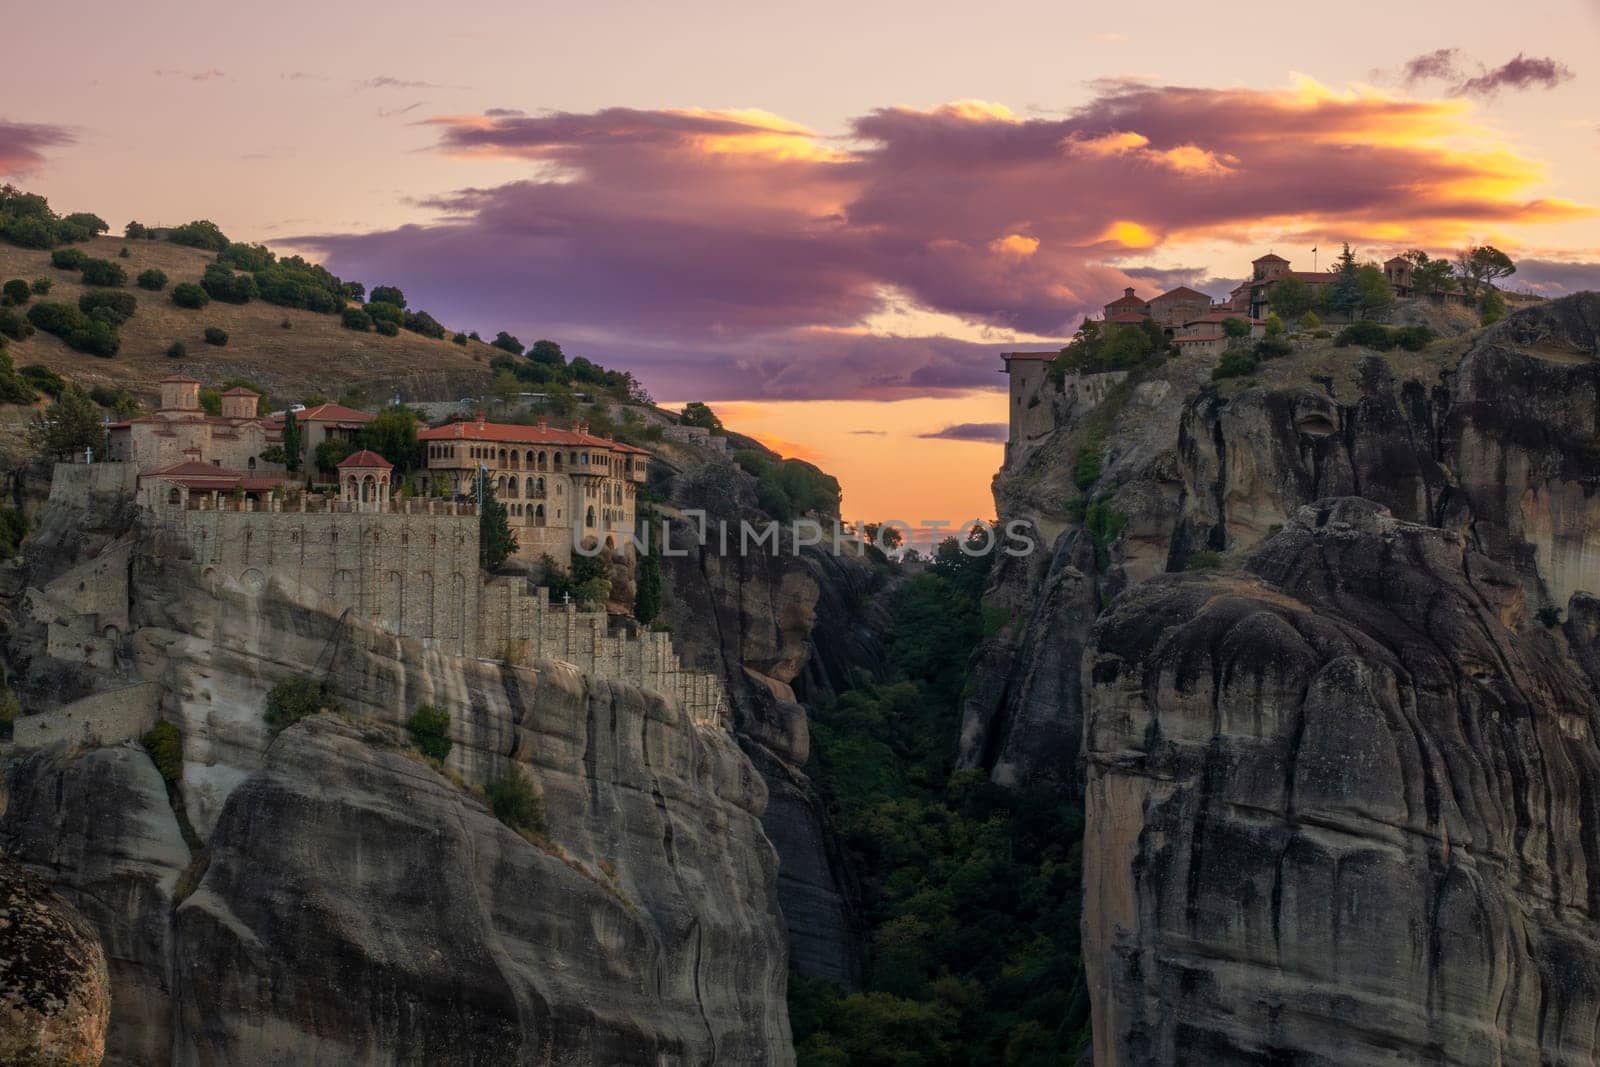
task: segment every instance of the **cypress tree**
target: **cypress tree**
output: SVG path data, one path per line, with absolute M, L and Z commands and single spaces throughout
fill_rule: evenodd
M 285 467 L 288 472 L 293 473 L 300 471 L 301 451 L 302 444 L 296 416 L 292 409 L 286 412 L 282 438 L 282 446 L 286 455 Z

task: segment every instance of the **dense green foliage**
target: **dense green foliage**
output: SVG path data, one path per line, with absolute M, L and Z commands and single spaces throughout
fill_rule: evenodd
M 10 185 L 0 186 L 0 235 L 14 245 L 34 249 L 51 249 L 61 244 L 87 241 L 108 229 L 107 224 L 97 216 L 89 213 L 75 213 L 62 217 L 51 209 L 45 197 L 24 192 Z
M 561 367 L 566 365 L 566 358 L 559 344 L 547 339 L 540 339 L 528 348 L 526 355 L 531 362 L 554 367 Z
M 425 311 L 407 311 L 404 315 L 403 325 L 406 330 L 435 339 L 443 339 L 447 332 L 441 324 Z
M 683 408 L 680 417 L 679 424 L 683 426 L 698 427 L 713 431 L 719 431 L 723 429 L 723 425 L 713 409 L 703 402 L 696 401 L 688 404 Z
M 1148 363 L 1168 351 L 1170 344 L 1160 325 L 1148 319 L 1138 324 L 1109 324 L 1087 318 L 1051 365 L 1050 376 L 1059 386 L 1065 375 L 1131 369 Z
M 30 404 L 37 399 L 37 394 L 33 386 L 24 375 L 15 370 L 12 356 L 0 342 L 0 404 Z
M 1082 811 L 1077 804 L 1046 793 L 1013 794 L 974 772 L 952 773 L 968 656 L 982 634 L 981 596 L 990 558 L 964 556 L 952 538 L 942 545 L 930 570 L 906 582 L 893 596 L 894 625 L 886 677 L 845 694 L 814 717 L 811 775 L 830 800 L 830 814 L 860 873 L 872 943 L 862 991 L 850 995 L 824 981 L 791 978 L 790 1013 L 799 1061 L 804 1067 L 1001 1064 L 1036 1065 L 1071 1063 L 1087 1040 L 1087 1004 L 1079 948 Z
M 38 453 L 58 459 L 64 459 L 82 453 L 86 448 L 101 449 L 106 439 L 99 409 L 77 384 L 68 383 L 62 389 L 59 396 L 49 409 L 35 414 L 30 422 L 27 433 L 30 444 Z
M 32 290 L 28 281 L 21 279 L 12 279 L 5 282 L 3 287 L 0 287 L 0 295 L 6 306 L 18 306 L 25 305 L 32 298 Z
M 88 255 L 79 249 L 58 249 L 51 254 L 51 265 L 57 269 L 74 271 L 81 270 L 83 266 L 89 259 Z
M 348 307 L 342 312 L 341 325 L 345 328 L 369 333 L 373 327 L 373 320 L 368 312 L 361 308 L 353 307 Z
M 663 583 L 659 545 L 655 536 L 656 517 L 652 508 L 640 507 L 637 523 L 649 539 L 646 550 L 640 552 L 636 581 L 634 615 L 641 624 L 649 624 L 658 616 L 661 608 Z
M 1269 291 L 1269 304 L 1272 311 L 1284 319 L 1298 318 L 1303 315 L 1311 312 L 1317 301 L 1317 296 L 1310 285 L 1298 278 L 1290 275 L 1275 282 Z
M 28 531 L 28 521 L 22 510 L 18 508 L 0 506 L 0 559 L 10 559 L 16 556 L 21 543 Z
M 151 291 L 159 291 L 165 288 L 168 283 L 168 276 L 159 269 L 151 268 L 143 271 L 136 277 L 136 283 L 140 288 Z
M 303 449 L 302 434 L 298 424 L 298 418 L 295 410 L 286 410 L 281 437 L 281 446 L 285 454 L 284 463 L 288 473 L 298 473 L 301 465 L 301 454 Z
M 806 461 L 789 458 L 778 459 L 756 449 L 735 451 L 734 460 L 744 470 L 756 478 L 757 501 L 762 510 L 780 520 L 787 521 L 811 512 L 826 516 L 838 516 L 843 494 L 836 479 Z
M 424 466 L 424 450 L 417 437 L 419 419 L 415 410 L 401 406 L 392 406 L 380 411 L 358 433 L 358 447 L 377 452 L 392 464 L 403 475 Z
M 114 325 L 119 325 L 132 317 L 137 309 L 137 300 L 133 293 L 122 291 L 110 291 L 102 290 L 84 293 L 80 296 L 78 304 L 80 310 L 91 317 L 96 316 L 97 312 L 106 312 L 100 317 Z
M 478 477 L 477 493 L 481 501 L 479 516 L 480 566 L 491 571 L 500 567 L 506 559 L 518 550 L 518 541 L 508 522 L 508 514 L 504 505 L 496 499 L 493 484 L 486 473 L 480 472 Z
M 265 709 L 265 719 L 271 731 L 276 732 L 322 710 L 338 710 L 338 704 L 332 698 L 324 685 L 307 677 L 289 679 L 275 685 L 268 693 Z
M 407 722 L 407 729 L 416 748 L 425 756 L 440 761 L 447 759 L 452 746 L 450 734 L 450 717 L 447 711 L 432 705 L 425 704 L 418 707 Z
M 484 795 L 491 811 L 498 820 L 513 830 L 528 834 L 538 835 L 544 833 L 545 817 L 542 799 L 535 790 L 527 773 L 517 764 L 511 762 L 503 774 L 490 779 L 484 784 Z
M 240 305 L 247 303 L 260 293 L 252 275 L 237 272 L 217 263 L 207 264 L 200 284 L 210 298 L 225 303 Z
M 1420 351 L 1436 337 L 1427 326 L 1414 325 L 1392 328 L 1368 321 L 1358 321 L 1340 330 L 1333 340 L 1336 347 L 1360 346 L 1380 351 L 1386 351 L 1397 346 L 1410 351 Z
M 387 304 L 403 309 L 407 307 L 407 299 L 403 293 L 398 287 L 390 286 L 374 286 L 368 299 L 372 302 Z
M 171 300 L 174 305 L 190 309 L 202 309 L 210 303 L 210 296 L 202 286 L 187 282 L 178 284 L 172 289 Z
M 169 242 L 185 246 L 220 252 L 227 248 L 230 242 L 217 225 L 209 220 L 196 220 L 173 228 L 168 231 L 167 238 Z
M 1482 325 L 1490 325 L 1505 317 L 1507 309 L 1506 302 L 1499 292 L 1493 289 L 1487 289 L 1479 299 L 1478 304 Z
M 15 340 L 23 340 L 35 333 L 35 327 L 29 322 L 25 316 L 10 308 L 0 307 L 0 335 Z
M 500 331 L 490 345 L 508 352 L 515 356 L 522 356 L 524 351 L 521 341 L 504 331 Z
M 1075 456 L 1073 477 L 1074 483 L 1080 491 L 1088 491 L 1099 479 L 1103 471 L 1103 463 L 1104 443 L 1102 434 L 1091 428 L 1085 435 Z
M 60 375 L 41 364 L 28 364 L 16 371 L 19 376 L 40 392 L 58 399 L 68 384 Z
M 76 350 L 107 358 L 115 356 L 120 346 L 120 339 L 114 322 L 87 314 L 77 307 L 61 303 L 37 302 L 29 308 L 28 321 L 39 330 L 56 335 L 70 347 Z
M 85 260 L 82 265 L 82 280 L 85 285 L 112 287 L 124 285 L 127 280 L 127 272 L 123 267 L 108 260 L 92 258 Z
M 169 784 L 177 783 L 182 774 L 182 740 L 180 732 L 174 724 L 166 720 L 158 722 L 139 739 L 150 756 L 162 778 Z
M 229 335 L 226 330 L 213 326 L 204 328 L 203 338 L 206 343 L 216 346 L 224 346 L 228 343 Z

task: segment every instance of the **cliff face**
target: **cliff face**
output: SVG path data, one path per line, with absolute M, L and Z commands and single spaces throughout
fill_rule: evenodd
M 779 854 L 778 894 L 788 927 L 792 965 L 803 974 L 854 983 L 862 952 L 849 870 L 825 826 L 822 801 L 803 770 L 811 749 L 805 701 L 825 699 L 844 687 L 854 670 L 870 670 L 882 657 L 881 576 L 862 557 L 805 546 L 795 554 L 791 536 L 782 534 L 777 555 L 769 547 L 736 551 L 740 520 L 762 525 L 770 518 L 756 509 L 748 479 L 729 461 L 687 467 L 670 482 L 671 544 L 685 554 L 663 557 L 664 617 L 698 669 L 720 672 L 727 682 L 738 742 L 766 782 L 769 800 L 762 826 Z M 698 524 L 682 513 L 703 510 L 712 531 L 727 522 L 733 550 L 722 552 L 716 532 L 707 546 L 698 545 Z
M 1012 622 L 979 651 L 966 707 L 962 761 L 1007 784 L 1050 785 L 1087 800 L 1085 947 L 1095 1006 L 1096 1062 L 1588 1062 L 1599 1017 L 1592 863 L 1600 764 L 1592 733 L 1600 690 L 1600 437 L 1600 297 L 1588 294 L 1525 309 L 1492 328 L 1411 353 L 1313 347 L 1263 364 L 1251 379 L 1211 383 L 1208 359 L 1186 356 L 1129 379 L 1046 438 L 1014 454 L 995 482 L 1001 520 L 1027 520 L 1047 550 L 1001 564 L 986 603 L 1008 610 Z
M 1580 627 L 1550 630 L 1530 620 L 1519 577 L 1446 531 L 1403 523 L 1370 501 L 1345 499 L 1303 509 L 1233 577 L 1174 576 L 1145 582 L 1117 603 L 1096 628 L 1087 666 L 1086 953 L 1094 1002 L 1096 1064 L 1167 1062 L 1587 1062 L 1595 1056 L 1600 1003 L 1600 872 L 1595 869 L 1600 749 L 1593 732 L 1600 704 L 1575 652 L 1593 657 L 1593 634 Z
M 0 1061 L 15 1067 L 94 1067 L 103 1061 L 110 992 L 105 957 L 92 927 L 74 908 L 39 880 L 12 862 L 0 856 Z
M 173 795 L 141 748 L 52 745 L 7 764 L 10 803 L 0 823 L 0 848 L 48 878 L 97 928 L 111 963 L 112 1007 L 107 1062 L 488 1063 L 790 1063 L 785 997 L 786 959 L 773 852 L 760 827 L 767 790 L 725 727 L 694 722 L 661 697 L 627 684 L 599 682 L 553 661 L 526 667 L 449 656 L 298 602 L 273 584 L 260 591 L 200 581 L 181 553 L 138 530 L 127 573 L 130 629 L 121 645 L 126 668 L 162 687 L 162 714 L 182 732 L 185 758 Z M 545 831 L 529 841 L 496 821 L 472 788 L 516 765 L 529 775 L 543 803 Z M 266 693 L 277 681 L 322 676 L 342 713 L 317 715 L 273 736 L 262 720 Z M 416 756 L 399 725 L 423 702 L 449 708 L 454 746 L 442 772 Z M 52 663 L 30 614 L 11 604 L 19 690 L 45 695 Z M 45 516 L 39 529 L 106 526 L 106 515 Z M 29 561 L 61 558 L 47 543 L 31 543 Z
M 1027 561 L 1005 561 L 989 599 L 1034 625 L 1010 627 L 986 647 L 968 708 L 962 762 L 987 768 L 1002 781 L 1053 780 L 1078 788 L 1077 747 L 1082 721 L 1076 656 L 1062 648 L 1084 642 L 1095 610 L 1130 586 L 1157 574 L 1184 569 L 1196 552 L 1245 552 L 1281 527 L 1304 505 L 1332 496 L 1355 495 L 1383 504 L 1399 519 L 1457 531 L 1485 554 L 1515 569 L 1534 609 L 1563 609 L 1574 591 L 1595 588 L 1600 560 L 1600 362 L 1593 358 L 1600 329 L 1600 296 L 1587 294 L 1530 308 L 1477 335 L 1437 343 L 1424 353 L 1371 354 L 1332 348 L 1264 364 L 1250 382 L 1211 383 L 1207 357 L 1184 357 L 1122 384 L 1098 412 L 1063 426 L 996 477 L 999 516 L 1031 522 L 1051 550 Z M 1074 458 L 1085 448 L 1104 448 L 1104 470 L 1080 498 L 1099 502 L 1113 527 L 1090 552 L 1092 532 L 1070 507 Z M 1077 584 L 1082 573 L 1093 574 L 1089 590 Z

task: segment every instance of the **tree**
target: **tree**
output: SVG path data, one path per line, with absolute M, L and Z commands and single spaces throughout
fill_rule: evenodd
M 210 303 L 210 296 L 199 284 L 187 283 L 180 283 L 173 287 L 171 294 L 171 300 L 174 305 L 189 309 L 202 309 Z
M 493 485 L 488 479 L 487 472 L 479 471 L 477 491 L 482 502 L 480 510 L 480 564 L 486 570 L 492 571 L 500 567 L 508 557 L 518 550 L 517 538 L 510 528 L 506 508 L 495 498 Z
M 1301 329 L 1306 330 L 1314 330 L 1320 327 L 1322 324 L 1321 320 L 1314 311 L 1308 310 L 1300 319 L 1298 324 Z
M 1284 332 L 1285 328 L 1282 318 L 1275 312 L 1270 312 L 1265 322 L 1265 333 L 1267 337 L 1276 337 Z
M 203 338 L 206 343 L 217 346 L 224 346 L 228 343 L 229 337 L 227 331 L 215 326 L 205 328 L 203 334 Z
M 1413 264 L 1412 275 L 1412 282 L 1415 292 L 1421 295 L 1453 291 L 1457 285 L 1451 263 L 1446 259 L 1432 259 L 1425 250 L 1412 249 L 1402 255 Z
M 347 307 L 342 311 L 341 324 L 344 328 L 364 332 L 370 332 L 373 328 L 373 320 L 370 314 L 361 308 Z
M 491 343 L 493 346 L 518 356 L 522 355 L 524 350 L 520 341 L 515 337 L 504 331 L 500 331 Z
M 165 288 L 168 282 L 168 276 L 161 270 L 152 268 L 142 271 L 137 277 L 136 282 L 140 288 L 151 291 L 159 291 Z
M 721 431 L 724 427 L 720 420 L 709 406 L 703 402 L 696 401 L 688 404 L 684 407 L 679 420 L 680 425 L 704 428 L 713 431 Z
M 560 367 L 566 365 L 566 358 L 559 344 L 553 341 L 542 339 L 535 342 L 527 351 L 527 358 L 533 362 L 555 367 Z
M 1284 320 L 1296 318 L 1310 310 L 1316 302 L 1316 296 L 1309 284 L 1289 274 L 1273 283 L 1269 291 L 1269 303 L 1271 310 Z
M 1236 317 L 1227 317 L 1222 323 L 1224 335 L 1230 339 L 1239 340 L 1249 337 L 1252 329 L 1251 323 L 1245 319 Z
M 1476 300 L 1484 287 L 1492 288 L 1495 280 L 1515 274 L 1517 268 L 1508 255 L 1494 246 L 1485 245 L 1468 248 L 1458 255 L 1456 269 L 1467 295 Z
M 396 406 L 382 410 L 362 428 L 358 435 L 358 445 L 381 455 L 403 474 L 423 467 L 424 451 L 417 438 L 418 416 L 411 408 Z
M 316 469 L 322 472 L 330 472 L 336 470 L 338 464 L 356 450 L 354 442 L 343 438 L 327 438 L 318 444 L 313 456 Z
M 403 309 L 407 307 L 407 299 L 403 293 L 398 287 L 390 286 L 376 286 L 372 290 L 368 299 L 370 303 L 385 303 Z
M 447 711 L 432 705 L 420 705 L 407 722 L 407 729 L 416 748 L 429 758 L 442 761 L 447 758 L 452 746 L 452 741 L 449 733 L 450 717 Z
M 1347 317 L 1353 316 L 1361 303 L 1361 293 L 1358 277 L 1359 268 L 1350 246 L 1346 242 L 1332 272 L 1336 275 L 1335 280 L 1324 288 L 1322 296 L 1325 309 L 1333 313 Z
M 1358 294 L 1358 311 L 1363 318 L 1378 318 L 1386 315 L 1395 303 L 1395 297 L 1392 287 L 1380 268 L 1372 264 L 1367 264 L 1358 268 L 1356 274 L 1356 282 Z
M 37 452 L 62 459 L 82 454 L 88 448 L 100 449 L 104 444 L 105 432 L 99 411 L 84 391 L 76 383 L 68 383 L 50 408 L 33 416 L 28 429 L 28 441 Z
M 104 259 L 87 259 L 82 266 L 82 280 L 85 285 L 114 287 L 123 285 L 127 280 L 127 273 L 121 266 Z
M 635 592 L 634 616 L 642 624 L 649 624 L 659 615 L 662 596 L 662 571 L 656 543 L 652 539 L 639 561 Z M 655 523 L 654 510 L 646 507 L 639 512 L 638 523 L 648 532 Z
M 282 445 L 285 455 L 284 463 L 288 472 L 295 473 L 300 470 L 301 462 L 302 440 L 296 414 L 292 409 L 285 412 L 284 424 L 282 432 Z
M 166 234 L 169 242 L 189 247 L 201 248 L 215 252 L 222 252 L 231 243 L 217 225 L 209 220 L 196 220 L 173 228 Z
M 519 765 L 511 763 L 504 774 L 489 779 L 484 785 L 485 798 L 491 811 L 498 820 L 513 830 L 535 834 L 544 833 L 545 817 L 542 801 L 527 774 Z
M 22 279 L 13 279 L 6 282 L 0 292 L 3 296 L 6 303 L 17 306 L 24 305 L 31 299 L 32 291 L 28 282 Z
M 1490 325 L 1504 318 L 1507 309 L 1505 300 L 1497 290 L 1490 288 L 1485 290 L 1478 302 L 1482 325 Z

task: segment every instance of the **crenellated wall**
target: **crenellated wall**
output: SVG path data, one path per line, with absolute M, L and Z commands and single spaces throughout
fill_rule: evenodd
M 274 585 L 291 598 L 336 615 L 348 612 L 400 637 L 416 638 L 446 654 L 502 659 L 515 665 L 543 659 L 572 663 L 591 677 L 627 681 L 676 699 L 697 721 L 719 721 L 724 703 L 720 680 L 709 674 L 683 670 L 668 634 L 611 632 L 605 612 L 549 603 L 547 590 L 519 576 L 482 576 L 478 568 L 478 518 L 454 514 L 206 510 L 162 506 L 152 513 L 159 551 L 191 557 L 203 580 L 228 584 L 255 595 Z

